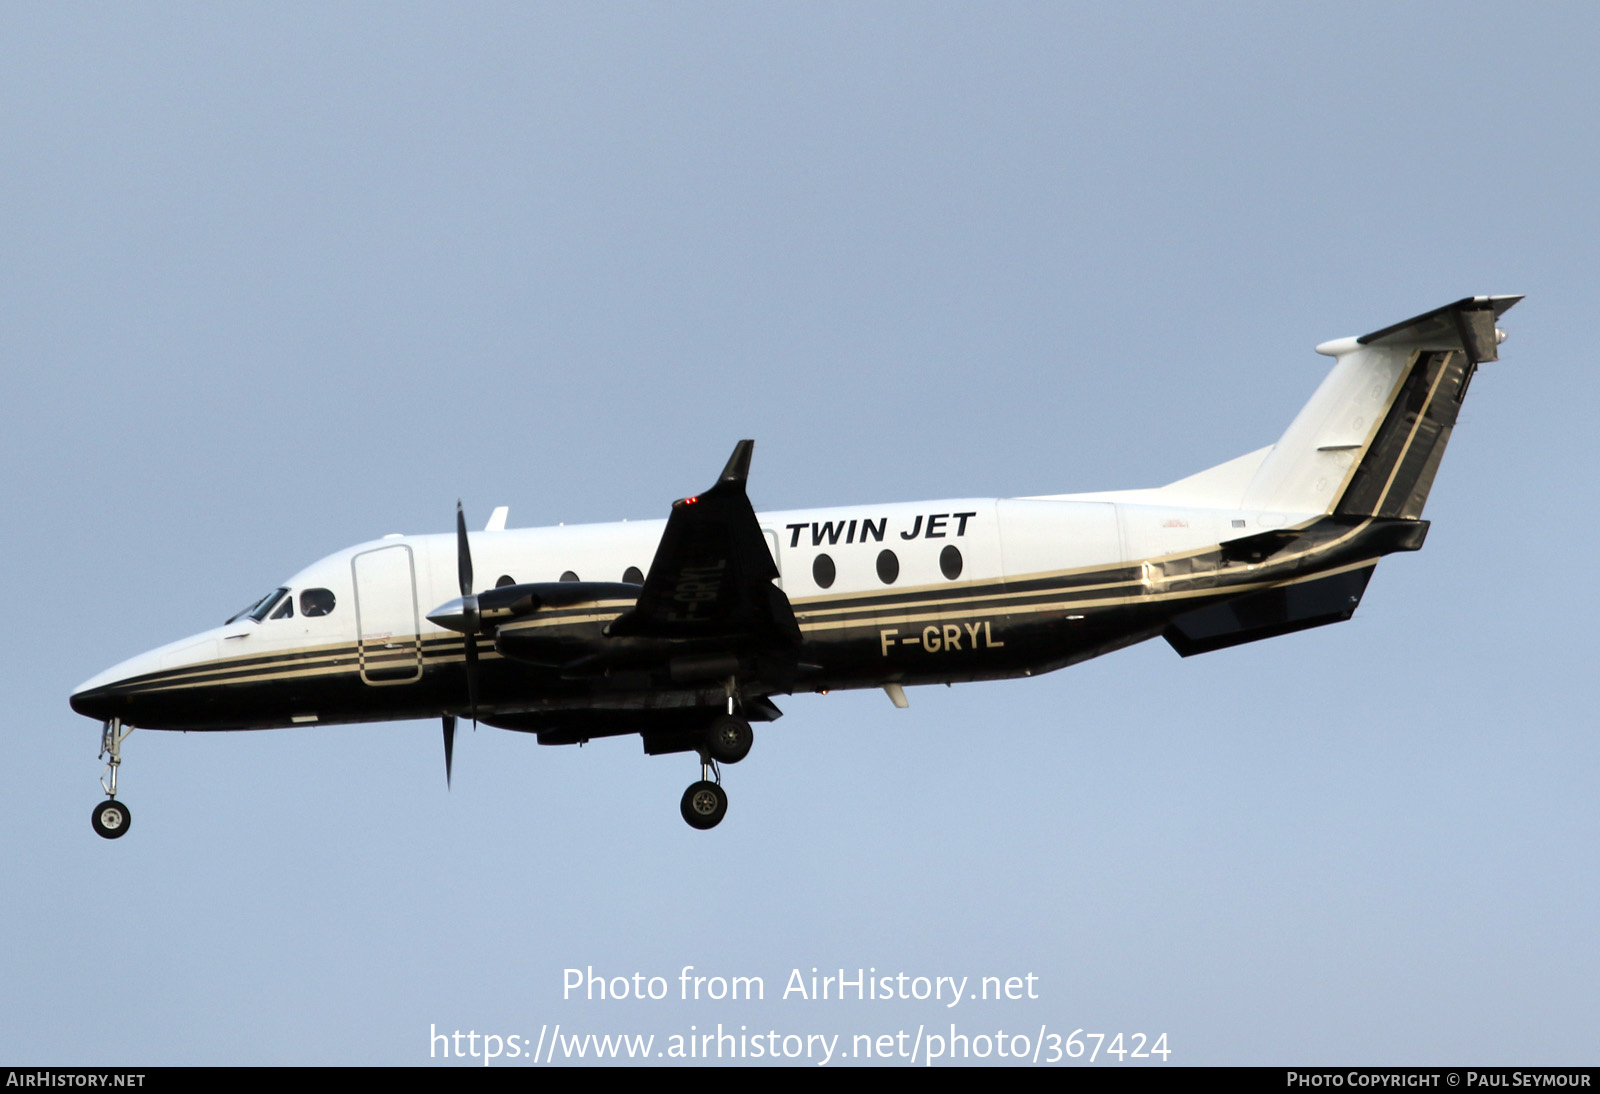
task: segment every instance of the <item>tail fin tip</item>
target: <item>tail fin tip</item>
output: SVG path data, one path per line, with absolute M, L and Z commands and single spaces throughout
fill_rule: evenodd
M 1430 350 L 1464 350 L 1472 364 L 1497 360 L 1497 347 L 1505 336 L 1495 325 L 1499 317 L 1525 297 L 1519 295 L 1467 297 L 1355 339 L 1355 344 L 1365 346 L 1407 345 Z

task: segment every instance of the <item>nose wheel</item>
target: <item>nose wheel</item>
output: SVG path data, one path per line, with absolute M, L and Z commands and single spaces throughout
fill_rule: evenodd
M 131 824 L 131 813 L 125 804 L 116 800 L 122 743 L 133 730 L 131 726 L 124 728 L 119 718 L 107 720 L 103 727 L 100 757 L 108 761 L 100 782 L 109 800 L 96 805 L 91 820 L 95 833 L 106 839 L 117 839 L 126 833 Z
M 92 815 L 92 825 L 96 833 L 106 839 L 117 839 L 126 833 L 131 823 L 131 814 L 126 805 L 114 799 L 96 805 Z

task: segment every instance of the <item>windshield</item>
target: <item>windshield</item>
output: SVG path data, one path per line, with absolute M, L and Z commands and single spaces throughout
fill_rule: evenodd
M 288 588 L 280 587 L 267 594 L 249 606 L 230 617 L 226 620 L 224 625 L 230 624 L 247 617 L 257 622 L 261 622 L 278 600 L 288 593 Z

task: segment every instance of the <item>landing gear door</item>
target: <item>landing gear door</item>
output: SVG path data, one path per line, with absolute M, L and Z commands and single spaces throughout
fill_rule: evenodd
M 409 683 L 422 677 L 422 664 L 413 557 L 409 546 L 399 544 L 362 552 L 352 559 L 358 631 L 358 656 L 361 678 L 369 685 L 378 686 Z

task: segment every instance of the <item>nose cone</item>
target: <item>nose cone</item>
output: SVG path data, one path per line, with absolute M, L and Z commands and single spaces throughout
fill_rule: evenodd
M 77 713 L 99 720 L 125 716 L 129 707 L 128 698 L 132 681 L 157 669 L 160 661 L 152 651 L 118 664 L 80 684 L 71 694 L 70 704 Z
M 213 660 L 216 655 L 218 629 L 178 641 L 126 660 L 96 675 L 74 689 L 69 700 L 74 711 L 97 720 L 119 717 L 126 721 L 134 721 L 134 706 L 141 702 L 147 706 L 151 692 L 160 686 L 159 676 L 187 666 Z M 148 716 L 149 711 L 141 708 L 140 717 Z
M 108 689 L 81 687 L 71 694 L 70 703 L 74 711 L 80 714 L 101 721 L 105 721 L 120 715 L 127 704 Z

